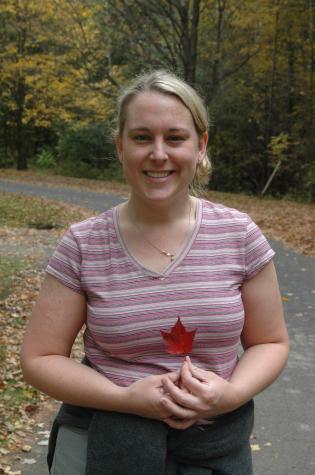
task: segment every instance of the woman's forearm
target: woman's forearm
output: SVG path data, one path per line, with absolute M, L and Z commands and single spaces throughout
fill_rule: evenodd
M 104 410 L 134 414 L 144 417 L 162 420 L 174 414 L 163 406 L 162 399 L 169 397 L 163 394 L 162 379 L 164 375 L 149 376 L 126 387 L 122 387 L 113 383 L 107 378 L 93 369 L 65 356 L 57 355 L 48 355 L 24 358 L 22 353 L 22 367 L 25 379 L 30 384 L 56 399 L 70 404 Z M 180 375 L 175 373 L 167 374 L 175 381 Z
M 30 358 L 23 358 L 23 352 L 21 361 L 24 377 L 27 382 L 55 399 L 76 405 L 116 411 L 123 411 L 125 398 L 124 397 L 125 388 L 116 385 L 95 370 L 76 361 L 65 356 L 57 355 L 52 355 L 38 356 Z
M 275 381 L 282 371 L 286 363 L 288 356 L 288 342 L 282 342 L 280 343 L 267 343 L 255 345 L 247 348 L 241 357 L 231 377 L 230 381 L 235 389 L 239 400 L 239 405 L 241 405 L 265 389 Z

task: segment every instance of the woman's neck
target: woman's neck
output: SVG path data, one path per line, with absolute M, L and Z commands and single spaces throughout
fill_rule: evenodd
M 147 226 L 164 225 L 185 219 L 190 215 L 194 215 L 196 203 L 195 197 L 188 195 L 184 198 L 172 203 L 168 202 L 154 203 L 147 203 L 139 200 L 131 195 L 125 206 L 125 211 L 130 220 L 135 220 Z

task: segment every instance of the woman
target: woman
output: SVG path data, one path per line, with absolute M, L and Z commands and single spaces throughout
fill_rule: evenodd
M 273 252 L 258 228 L 244 213 L 194 197 L 191 189 L 209 174 L 210 166 L 207 155 L 208 129 L 207 115 L 201 99 L 193 89 L 174 75 L 158 71 L 139 77 L 120 97 L 116 143 L 118 156 L 131 189 L 128 201 L 96 217 L 72 226 L 59 245 L 47 268 L 47 274 L 26 333 L 22 351 L 22 368 L 27 381 L 53 397 L 66 403 L 58 417 L 52 441 L 56 447 L 52 473 L 165 474 L 166 460 L 173 460 L 180 474 L 248 475 L 252 473 L 249 438 L 252 427 L 252 398 L 272 383 L 282 371 L 288 356 L 288 340 L 275 270 L 272 262 Z M 190 359 L 166 353 L 161 332 L 169 332 L 179 318 L 188 331 L 196 330 Z M 69 357 L 74 340 L 85 323 L 86 327 L 84 338 L 85 364 L 78 363 Z M 245 351 L 239 359 L 237 352 L 239 339 Z

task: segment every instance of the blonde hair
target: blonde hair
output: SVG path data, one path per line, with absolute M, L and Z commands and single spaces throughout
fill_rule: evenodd
M 117 128 L 117 135 L 122 135 L 126 119 L 127 108 L 134 97 L 143 92 L 154 91 L 164 94 L 175 96 L 188 108 L 191 113 L 197 133 L 201 138 L 208 130 L 209 124 L 207 112 L 203 101 L 197 92 L 183 80 L 171 73 L 161 70 L 157 70 L 137 77 L 132 83 L 123 89 L 118 99 Z M 201 194 L 204 186 L 208 183 L 211 173 L 211 162 L 209 157 L 206 153 L 201 162 L 198 163 L 195 176 L 190 188 L 193 194 Z

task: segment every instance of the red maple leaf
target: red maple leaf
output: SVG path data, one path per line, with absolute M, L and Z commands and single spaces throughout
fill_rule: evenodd
M 197 330 L 187 331 L 184 326 L 181 322 L 179 316 L 176 323 L 172 328 L 170 334 L 164 331 L 160 331 L 166 345 L 166 351 L 171 354 L 176 355 L 185 354 L 185 355 L 189 354 L 192 350 L 193 341 L 195 334 Z

